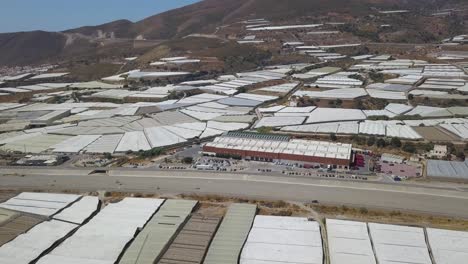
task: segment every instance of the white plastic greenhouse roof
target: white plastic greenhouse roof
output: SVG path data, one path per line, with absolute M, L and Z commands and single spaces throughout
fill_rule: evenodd
M 259 111 L 262 113 L 274 113 L 279 111 L 283 109 L 284 107 L 285 109 L 285 106 L 279 105 L 278 106 L 274 106 L 263 108 L 259 108 Z
M 413 107 L 409 105 L 401 104 L 389 103 L 385 108 L 385 110 L 389 111 L 395 114 L 400 115 L 410 111 L 414 108 Z
M 30 78 L 31 80 L 46 79 L 51 78 L 55 78 L 62 77 L 69 74 L 70 73 L 65 72 L 63 73 L 46 73 L 34 76 L 35 77 Z
M 67 206 L 81 197 L 80 195 L 68 194 L 60 194 L 40 193 L 36 193 L 24 192 L 0 204 L 0 207 L 13 210 L 29 213 L 47 216 L 50 216 L 61 210 Z
M 117 152 L 136 151 L 143 150 L 147 150 L 151 149 L 151 147 L 143 131 L 136 131 L 132 132 L 126 132 L 120 141 L 115 151 Z
M 294 89 L 296 86 L 297 88 L 298 83 L 285 83 L 287 84 L 283 84 L 274 86 L 264 87 L 257 90 L 262 91 L 263 91 L 279 93 L 287 93 Z
M 302 97 L 318 98 L 333 99 L 353 99 L 361 97 L 367 96 L 368 94 L 365 89 L 361 88 L 342 88 L 338 89 L 329 90 L 321 91 L 307 91 L 301 90 L 294 93 L 295 96 Z
M 308 24 L 304 25 L 293 25 L 275 26 L 270 26 L 262 27 L 250 28 L 246 30 L 253 31 L 264 31 L 279 30 L 298 29 L 309 28 L 313 28 L 318 27 L 323 25 L 321 24 Z
M 285 217 L 271 216 L 256 216 L 254 223 L 241 255 L 240 264 L 276 263 L 280 264 L 285 263 L 318 264 L 323 264 L 323 252 L 320 228 L 317 222 L 310 221 L 306 218 Z
M 151 128 L 146 128 L 144 132 L 152 148 L 167 146 L 186 142 L 186 139 L 182 138 L 177 135 L 172 133 L 168 130 L 162 127 L 155 127 Z
M 453 133 L 461 138 L 461 139 L 466 140 L 468 139 L 468 124 L 464 123 L 466 124 L 441 124 L 440 126 L 445 129 Z
M 273 117 L 264 117 L 257 123 L 255 127 L 257 128 L 262 127 L 279 127 L 286 126 L 299 125 L 303 123 L 306 118 L 307 117 L 297 116 L 275 116 Z
M 85 148 L 85 151 L 89 153 L 114 153 L 115 150 L 120 141 L 123 136 L 122 134 L 119 134 L 115 135 L 104 135 L 100 138 L 89 145 Z
M 308 107 L 286 107 L 277 112 L 280 113 L 309 113 L 313 111 L 313 110 L 317 108 L 318 107 L 312 106 Z
M 52 146 L 53 150 L 53 152 L 66 153 L 78 153 L 83 149 L 101 137 L 101 135 L 79 135 L 66 140 L 56 145 Z
M 468 232 L 456 231 L 444 230 L 440 229 L 426 228 L 428 240 L 428 242 L 430 245 L 436 264 L 465 264 L 468 259 Z
M 375 264 L 376 260 L 374 254 L 366 223 L 362 222 L 347 221 L 328 219 L 326 221 L 328 241 L 328 245 L 330 254 L 330 260 L 331 264 Z
M 82 224 L 97 211 L 99 203 L 98 197 L 90 196 L 85 196 L 78 201 L 73 204 L 72 205 L 53 217 L 54 219 L 68 222 L 80 225 Z
M 386 136 L 389 137 L 396 137 L 406 139 L 412 139 L 416 140 L 418 139 L 422 139 L 422 136 L 417 133 L 414 129 L 409 126 L 405 125 L 394 125 L 388 124 L 387 127 L 386 132 Z
M 184 127 L 174 126 L 164 126 L 162 128 L 179 137 L 187 140 L 190 139 L 200 136 L 200 135 L 203 131 L 193 129 Z
M 213 119 L 219 117 L 223 115 L 223 113 L 215 112 L 206 112 L 196 111 L 185 109 L 179 111 L 189 116 L 199 120 L 202 121 L 212 120 Z
M 427 106 L 423 106 L 419 105 L 409 112 L 408 112 L 404 115 L 417 115 L 426 116 L 430 115 L 435 112 L 440 111 L 445 109 L 443 108 Z
M 396 114 L 386 110 L 363 110 L 363 111 L 367 117 L 378 116 L 386 116 L 392 118 L 398 115 L 396 115 Z
M 132 240 L 138 228 L 142 228 L 163 202 L 164 200 L 157 199 L 135 198 L 126 198 L 120 202 L 111 204 L 107 206 L 98 214 L 69 238 L 47 255 L 40 259 L 37 263 L 40 264 L 72 263 L 89 264 L 104 264 L 115 263 L 123 250 L 130 240 Z
M 405 264 L 432 264 L 425 238 L 424 230 L 420 228 L 404 226 L 388 225 L 383 224 L 369 223 L 369 228 L 378 261 L 382 264 L 398 263 Z
M 237 130 L 246 129 L 249 125 L 246 123 L 239 123 L 231 122 L 227 123 L 221 122 L 212 121 L 208 121 L 207 123 L 207 127 L 209 128 L 226 131 L 233 131 Z
M 367 91 L 370 97 L 375 98 L 393 100 L 405 100 L 407 99 L 405 93 L 403 92 L 386 91 L 382 90 L 372 89 L 368 89 Z
M 53 220 L 40 223 L 25 233 L 20 235 L 0 248 L 0 263 L 5 264 L 28 264 L 39 257 L 57 242 L 69 234 L 74 229 L 78 227 L 78 225 L 61 221 Z
M 370 122 L 363 122 L 359 124 L 359 133 L 362 134 L 380 136 L 385 136 L 386 134 L 386 125 L 378 123 Z
M 216 136 L 223 134 L 226 131 L 209 128 L 206 128 L 204 132 L 200 135 L 200 138 L 204 139 L 205 138 Z
M 354 109 L 329 108 L 328 108 L 316 108 L 310 115 L 306 122 L 307 123 L 323 123 L 327 122 L 348 121 L 352 121 L 365 120 L 366 116 L 362 110 Z

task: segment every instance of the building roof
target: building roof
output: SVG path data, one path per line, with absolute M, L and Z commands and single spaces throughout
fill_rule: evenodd
M 285 127 L 280 130 L 284 131 L 300 132 L 313 133 L 325 133 L 348 134 L 359 134 L 359 126 L 358 122 L 354 122 L 337 122 L 317 124 L 312 124 L 296 126 L 291 126 Z
M 46 219 L 46 217 L 36 215 L 19 213 L 17 212 L 13 213 L 12 211 L 4 209 L 0 209 L 0 214 L 3 215 L 0 224 L 0 246 L 1 246 L 17 237 L 19 235 L 27 231 L 36 225 L 40 223 Z
M 393 263 L 391 262 L 406 264 L 418 263 L 423 264 L 432 264 L 425 238 L 424 230 L 420 228 L 405 226 L 390 225 L 369 223 L 369 229 L 375 249 L 376 256 L 379 263 Z
M 61 221 L 53 220 L 49 220 L 41 223 L 33 227 L 25 233 L 20 235 L 6 244 L 0 247 L 0 262 L 3 264 L 11 264 L 28 263 L 32 262 L 43 254 L 56 243 L 72 232 L 78 225 Z
M 75 201 L 81 197 L 80 195 L 68 194 L 35 193 L 24 192 L 0 204 L 0 207 L 17 211 L 34 214 L 46 216 L 50 216 L 56 213 Z
M 468 247 L 465 245 L 468 245 L 468 232 L 455 231 L 438 229 L 427 228 L 427 236 L 432 252 L 434 258 L 436 263 L 464 264 L 468 258 Z
M 83 224 L 86 220 L 90 218 L 98 209 L 100 202 L 98 197 L 90 196 L 85 196 L 68 207 L 56 215 L 53 216 L 54 219 L 72 223 L 79 225 Z
M 95 216 L 86 224 L 80 228 L 69 238 L 37 262 L 38 264 L 63 263 L 94 263 L 98 264 L 111 263 L 115 263 L 128 243 L 133 239 L 137 230 L 143 227 L 163 202 L 164 200 L 159 199 L 137 198 L 125 198 L 121 202 L 109 204 Z
M 294 93 L 294 96 L 303 97 L 317 98 L 330 99 L 353 99 L 361 97 L 367 96 L 368 94 L 365 89 L 361 88 L 341 88 L 337 89 L 320 91 L 313 91 L 301 90 Z
M 430 177 L 445 178 L 450 179 L 468 180 L 468 161 L 463 162 L 453 161 L 429 160 L 427 162 L 427 176 Z
M 285 135 L 267 134 L 260 133 L 246 132 L 229 132 L 224 135 L 224 137 L 232 137 L 236 138 L 253 139 L 264 140 L 283 141 L 289 141 L 290 137 Z
M 367 224 L 363 222 L 345 221 L 341 220 L 327 219 L 326 221 L 328 241 L 328 244 L 330 252 L 330 261 L 334 264 L 375 264 L 376 262 L 372 246 L 370 237 L 368 233 Z
M 241 255 L 240 264 L 271 263 L 296 263 L 319 264 L 323 264 L 323 252 L 320 228 L 317 222 L 309 221 L 305 218 L 270 216 L 256 216 L 253 226 Z
M 60 143 L 70 138 L 69 136 L 57 135 L 36 133 L 32 133 L 17 137 L 14 141 L 6 143 L 5 145 L 0 147 L 0 149 L 7 151 L 30 153 L 39 153 L 51 149 L 55 145 Z
M 29 78 L 32 80 L 46 79 L 53 78 L 57 78 L 65 76 L 69 74 L 70 73 L 65 72 L 63 73 L 46 73 L 34 76 L 35 77 Z
M 211 241 L 219 225 L 221 218 L 217 217 L 211 217 L 195 214 L 190 217 L 190 218 L 177 235 L 167 249 L 164 254 L 156 263 L 161 264 L 170 264 L 174 263 L 181 264 L 198 264 L 202 262 Z
M 350 160 L 352 145 L 348 144 L 326 142 L 322 141 L 298 140 L 282 141 L 278 144 L 273 144 L 271 140 L 228 137 L 218 137 L 212 142 L 206 144 L 207 147 L 222 149 L 250 151 L 269 153 L 273 153 L 292 154 L 313 157 L 326 157 L 343 160 Z
M 128 132 L 124 134 L 115 150 L 117 152 L 136 151 L 143 150 L 145 151 L 151 149 L 151 146 L 146 137 L 144 132 L 142 131 L 134 131 L 132 132 Z
M 92 143 L 85 148 L 84 151 L 88 153 L 114 153 L 114 152 L 116 148 L 123 136 L 123 134 L 119 134 L 115 135 L 104 135 L 97 140 Z
M 306 116 L 275 116 L 271 117 L 263 117 L 255 126 L 256 128 L 265 127 L 279 127 L 297 125 L 303 124 L 306 118 Z
M 370 97 L 375 98 L 381 99 L 396 100 L 406 100 L 407 98 L 405 92 L 398 92 L 382 90 L 372 89 L 368 89 L 367 91 Z
M 257 210 L 256 205 L 244 204 L 231 204 L 212 242 L 203 264 L 237 264 L 243 246 L 246 240 L 254 219 Z
M 196 201 L 184 200 L 167 200 L 139 234 L 125 252 L 120 261 L 119 264 L 153 264 L 157 258 L 161 255 L 176 233 L 185 222 L 197 203 Z
M 321 123 L 341 121 L 352 121 L 365 120 L 366 116 L 362 110 L 354 109 L 329 108 L 317 108 L 312 112 L 306 122 L 307 123 Z
M 86 147 L 97 140 L 102 136 L 100 135 L 80 135 L 68 139 L 60 143 L 53 146 L 51 147 L 54 149 L 53 152 L 64 153 L 78 153 Z

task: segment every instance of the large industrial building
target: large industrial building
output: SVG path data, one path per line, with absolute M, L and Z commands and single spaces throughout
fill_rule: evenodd
M 209 155 L 228 156 L 235 156 L 250 160 L 271 162 L 282 161 L 291 161 L 303 164 L 317 164 L 337 166 L 339 168 L 347 169 L 351 163 L 352 151 L 352 145 L 348 144 L 306 140 L 291 139 L 286 136 L 267 135 L 261 134 L 232 132 L 234 133 L 228 133 L 220 137 L 215 138 L 213 142 L 206 144 L 203 148 L 204 153 Z

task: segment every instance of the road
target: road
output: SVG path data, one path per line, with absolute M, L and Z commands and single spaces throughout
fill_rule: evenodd
M 60 191 L 72 190 L 77 191 L 96 191 L 100 190 L 130 192 L 157 193 L 162 195 L 177 194 L 215 194 L 227 196 L 258 199 L 300 201 L 309 202 L 317 199 L 320 203 L 405 211 L 457 217 L 468 218 L 468 192 L 459 191 L 455 189 L 433 188 L 410 186 L 400 186 L 370 183 L 334 181 L 305 178 L 293 178 L 257 175 L 219 173 L 187 172 L 163 172 L 132 170 L 111 170 L 108 175 L 102 174 L 88 175 L 89 171 L 85 170 L 35 169 L 15 169 L 1 168 L 0 173 L 0 189 Z

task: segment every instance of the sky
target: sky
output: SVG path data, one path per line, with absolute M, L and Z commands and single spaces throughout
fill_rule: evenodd
M 198 0 L 2 0 L 0 11 L 0 33 L 10 32 L 40 30 L 51 31 L 59 31 L 84 26 L 98 25 L 120 19 L 127 19 L 134 22 L 155 14 L 196 2 Z

